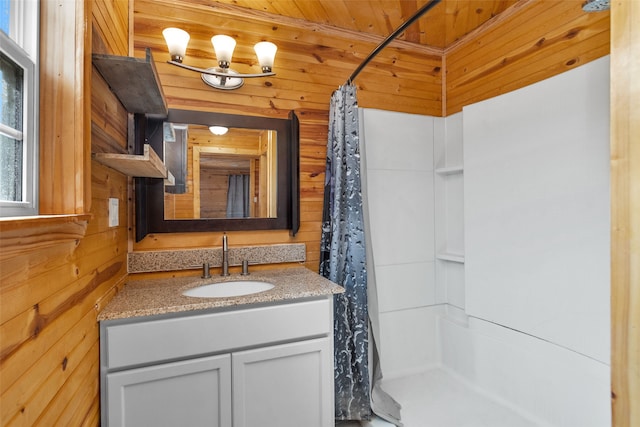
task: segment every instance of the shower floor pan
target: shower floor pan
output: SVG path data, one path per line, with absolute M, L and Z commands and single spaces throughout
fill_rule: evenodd
M 405 427 L 540 427 L 540 424 L 486 396 L 469 386 L 444 370 L 436 369 L 408 377 L 397 378 L 383 381 L 383 388 L 402 405 L 402 421 Z M 392 427 L 393 425 L 381 419 L 375 419 L 370 422 L 362 423 L 347 422 L 337 423 L 335 427 Z

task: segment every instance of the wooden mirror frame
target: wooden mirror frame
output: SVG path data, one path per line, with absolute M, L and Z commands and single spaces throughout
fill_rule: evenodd
M 169 109 L 168 117 L 164 118 L 154 118 L 139 114 L 134 115 L 135 131 L 134 154 L 142 154 L 144 145 L 149 143 L 162 159 L 163 132 L 150 132 L 164 122 L 199 124 L 208 126 L 214 124 L 229 127 L 277 130 L 277 183 L 278 187 L 277 200 L 277 216 L 273 218 L 224 218 L 164 220 L 164 180 L 160 178 L 135 178 L 135 230 L 136 242 L 141 240 L 149 233 L 165 233 L 289 229 L 294 236 L 299 228 L 299 123 L 296 114 L 291 110 L 288 119 L 269 118 L 187 110 Z

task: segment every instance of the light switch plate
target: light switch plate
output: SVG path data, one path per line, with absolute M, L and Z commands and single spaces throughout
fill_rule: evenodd
M 119 204 L 119 199 L 115 198 L 109 198 L 109 227 L 115 227 L 119 225 L 119 214 L 118 210 Z

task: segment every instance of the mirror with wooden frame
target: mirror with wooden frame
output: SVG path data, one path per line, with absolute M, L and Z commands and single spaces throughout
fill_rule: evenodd
M 135 115 L 135 153 L 142 153 L 146 143 L 163 159 L 170 174 L 169 179 L 149 178 L 135 178 L 136 212 L 136 241 L 140 240 L 150 233 L 284 229 L 289 229 L 294 235 L 299 227 L 299 158 L 298 119 L 292 111 L 287 119 L 267 118 L 185 110 L 170 109 L 167 117 L 162 119 L 141 115 Z M 210 125 L 227 128 L 225 135 L 215 135 Z

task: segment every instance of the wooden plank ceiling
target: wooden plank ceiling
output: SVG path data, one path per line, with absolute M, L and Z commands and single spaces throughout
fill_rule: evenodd
M 378 36 L 383 38 L 387 36 L 414 14 L 428 0 L 216 0 L 220 3 L 305 21 Z M 489 20 L 503 12 L 519 0 L 443 0 L 435 7 L 407 29 L 398 39 L 431 47 L 444 49 Z

